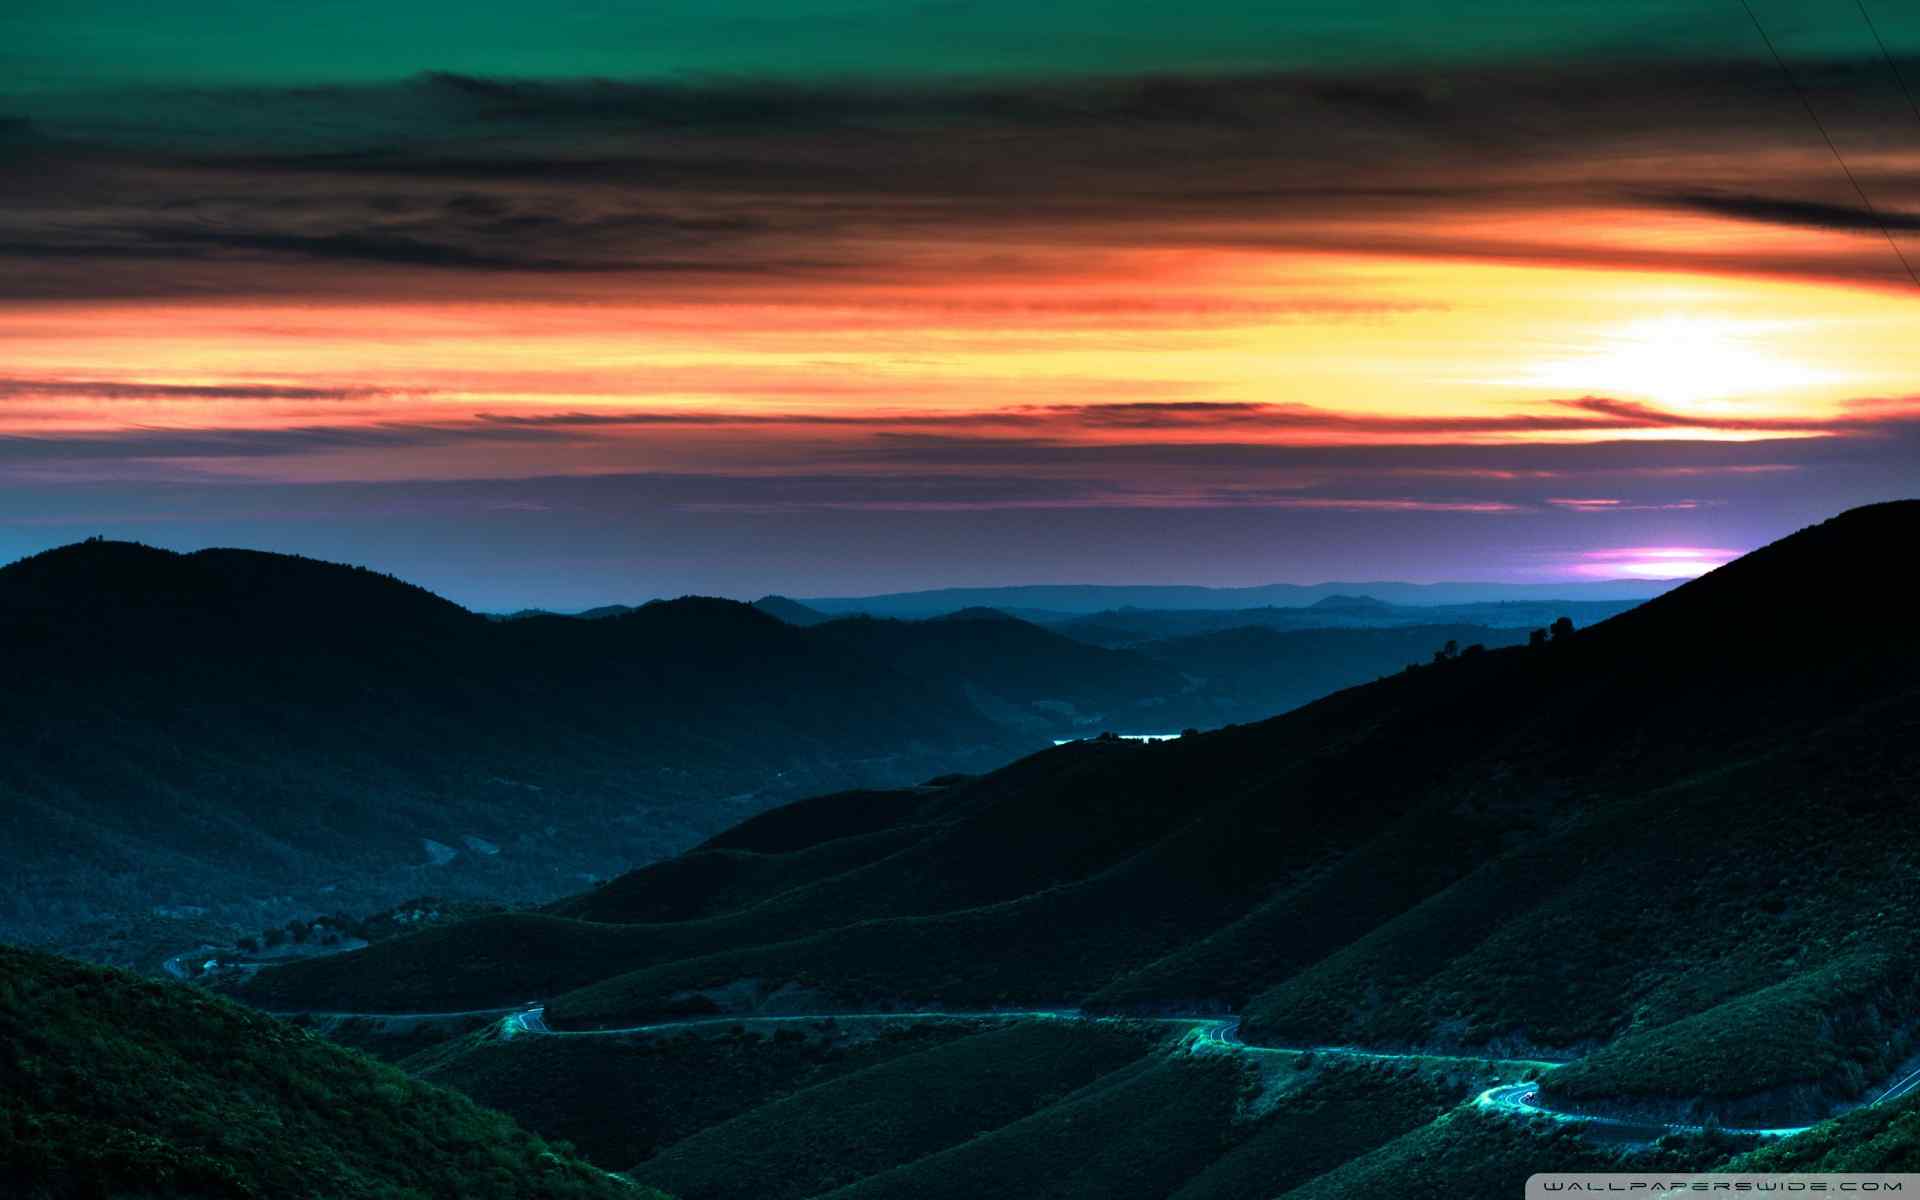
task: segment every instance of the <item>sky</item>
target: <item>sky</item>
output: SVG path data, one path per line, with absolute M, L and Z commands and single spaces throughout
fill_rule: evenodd
M 579 607 L 695 592 L 751 597 L 1043 582 L 1246 584 L 1381 579 L 1541 582 L 1687 576 L 1850 506 L 1920 492 L 1920 38 L 1920 9 L 1886 0 L 1751 0 L 1664 0 L 1464 2 L 1013 0 L 551 0 L 547 4 L 30 0 L 0 10 L 0 561 L 97 534 L 178 548 L 236 544 L 371 564 L 478 608 Z

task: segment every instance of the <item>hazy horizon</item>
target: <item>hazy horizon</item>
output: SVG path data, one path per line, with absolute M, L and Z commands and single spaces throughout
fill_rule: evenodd
M 1517 580 L 1475 576 L 1470 572 L 1451 578 L 1268 579 L 1246 583 L 1192 583 L 1173 580 L 1111 579 L 1010 580 L 1003 582 L 949 582 L 920 587 L 808 592 L 792 588 L 750 585 L 731 589 L 638 591 L 556 602 L 539 602 L 540 586 L 515 587 L 517 572 L 503 568 L 492 581 L 446 588 L 379 562 L 267 546 L 233 543 L 177 544 L 136 536 L 89 534 L 184 554 L 201 550 L 238 549 L 290 554 L 372 569 L 422 587 L 478 613 L 541 611 L 567 615 L 613 606 L 632 606 L 699 595 L 749 603 L 770 597 L 826 605 L 835 614 L 854 601 L 953 596 L 952 607 L 965 607 L 1000 592 L 1007 606 L 1046 611 L 1045 596 L 1020 597 L 1016 593 L 1126 593 L 1110 604 L 1103 598 L 1059 597 L 1059 612 L 1095 611 L 1122 603 L 1139 607 L 1206 608 L 1217 598 L 1219 608 L 1306 606 L 1328 595 L 1360 595 L 1408 606 L 1483 603 L 1526 598 L 1578 600 L 1649 599 L 1696 576 L 1692 573 L 1666 576 L 1604 576 L 1556 580 Z M 84 538 L 50 544 L 0 558 L 0 569 L 33 555 L 75 544 Z M 476 596 L 535 596 L 532 602 L 488 604 Z M 1168 598 L 1161 606 L 1162 593 L 1189 593 Z M 577 589 L 552 594 L 581 595 Z

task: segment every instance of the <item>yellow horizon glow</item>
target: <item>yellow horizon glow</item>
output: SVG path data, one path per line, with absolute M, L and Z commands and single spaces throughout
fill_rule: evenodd
M 16 394 L 0 412 L 0 434 L 472 421 L 476 415 L 682 410 L 763 420 L 842 417 L 875 431 L 918 415 L 1043 414 L 1079 406 L 1128 403 L 1299 406 L 1353 419 L 1354 427 L 1305 430 L 1247 422 L 1090 425 L 1055 434 L 1086 442 L 1588 441 L 1640 437 L 1764 438 L 1795 431 L 1649 423 L 1645 428 L 1393 429 L 1392 422 L 1567 417 L 1566 402 L 1599 395 L 1722 423 L 1843 420 L 1862 398 L 1910 397 L 1920 373 L 1920 340 L 1910 336 L 1920 300 L 1838 282 L 1389 255 L 1208 249 L 1108 252 L 1054 276 L 992 276 L 837 288 L 771 287 L 754 296 L 637 298 L 612 289 L 579 299 L 124 303 L 0 308 L 0 336 L 13 378 L 217 387 L 268 385 L 339 389 L 326 398 Z M 672 462 L 674 444 L 700 449 L 701 437 L 676 429 L 601 433 L 610 443 L 585 456 L 551 448 L 539 470 L 600 470 Z M 544 452 L 491 447 L 415 457 L 428 474 L 514 469 L 507 459 Z M 354 478 L 377 473 L 368 454 L 326 453 L 318 469 Z

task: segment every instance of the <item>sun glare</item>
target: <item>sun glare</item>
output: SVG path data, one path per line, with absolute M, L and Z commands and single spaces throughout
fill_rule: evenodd
M 1740 321 L 1671 313 L 1632 320 L 1600 332 L 1591 349 L 1537 365 L 1524 382 L 1580 393 L 1641 399 L 1680 409 L 1708 412 L 1726 408 L 1726 401 L 1779 393 L 1833 381 L 1833 372 L 1785 357 L 1769 348 L 1767 334 L 1780 335 L 1779 323 Z

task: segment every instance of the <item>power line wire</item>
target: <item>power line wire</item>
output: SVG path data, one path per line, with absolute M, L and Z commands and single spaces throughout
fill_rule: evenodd
M 1854 0 L 1875 40 L 1892 75 L 1908 101 L 1916 119 L 1920 119 L 1920 104 L 1881 36 L 1867 8 L 1864 0 Z
M 1843 157 L 1836 143 L 1820 118 L 1810 99 L 1783 58 L 1748 0 L 1739 0 L 1776 64 L 1797 96 L 1869 215 L 1880 229 L 1888 244 L 1915 285 L 1920 288 L 1920 275 L 1906 257 L 1892 233 Z

